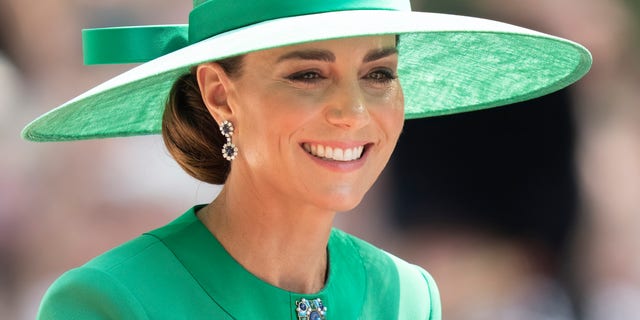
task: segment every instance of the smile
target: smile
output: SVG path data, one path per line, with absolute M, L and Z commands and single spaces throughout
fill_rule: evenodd
M 351 148 L 344 149 L 336 147 L 331 147 L 318 144 L 314 144 L 304 143 L 303 148 L 310 154 L 314 156 L 319 158 L 337 161 L 352 161 L 360 159 L 363 153 L 364 149 L 364 145 L 359 146 Z

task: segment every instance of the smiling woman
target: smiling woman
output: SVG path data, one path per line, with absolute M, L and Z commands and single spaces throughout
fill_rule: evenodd
M 342 211 L 352 209 L 371 186 L 388 160 L 403 125 L 403 100 L 397 73 L 397 54 L 379 55 L 382 51 L 395 45 L 394 36 L 378 36 L 324 41 L 267 50 L 247 54 L 239 77 L 232 81 L 215 63 L 199 66 L 197 74 L 205 105 L 219 124 L 226 120 L 237 123 L 233 140 L 240 150 L 225 184 L 228 191 L 238 188 L 261 200 L 257 203 L 303 218 L 310 209 L 310 219 L 325 211 Z M 325 150 L 325 157 L 313 156 L 304 150 L 304 145 L 319 147 Z M 344 162 L 344 154 L 358 148 L 363 148 L 362 157 Z
M 592 62 L 588 51 L 578 44 L 518 27 L 481 19 L 413 12 L 404 0 L 325 1 L 265 0 L 248 6 L 232 1 L 195 1 L 189 26 L 164 26 L 97 29 L 85 31 L 85 56 L 91 63 L 147 62 L 95 88 L 35 120 L 22 132 L 25 138 L 37 141 L 56 141 L 162 133 L 167 149 L 187 173 L 204 182 L 225 185 L 210 203 L 195 206 L 173 222 L 130 241 L 59 277 L 44 297 L 40 312 L 41 319 L 306 319 L 441 319 L 437 286 L 427 272 L 342 231 L 331 228 L 336 213 L 356 207 L 384 169 L 399 138 L 405 119 L 481 109 L 535 97 L 564 87 L 584 76 Z

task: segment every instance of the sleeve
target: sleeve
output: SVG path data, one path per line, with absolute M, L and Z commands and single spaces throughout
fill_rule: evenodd
M 429 273 L 419 266 L 407 262 L 388 253 L 387 253 L 395 263 L 398 273 L 400 290 L 399 319 L 404 320 L 414 319 L 437 320 L 441 320 L 441 304 L 439 292 L 434 280 Z
M 438 288 L 432 276 L 426 271 L 423 268 L 416 266 L 420 271 L 426 282 L 428 287 L 430 300 L 430 307 L 431 305 L 430 314 L 428 320 L 442 320 L 441 302 Z
M 56 280 L 46 293 L 41 304 L 37 319 L 42 320 L 53 320 L 63 319 L 67 320 L 80 319 L 148 319 L 145 311 L 140 303 L 127 287 L 104 271 L 84 267 L 69 271 Z

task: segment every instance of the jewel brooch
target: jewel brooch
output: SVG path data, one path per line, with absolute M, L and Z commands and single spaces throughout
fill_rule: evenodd
M 308 300 L 303 298 L 296 302 L 296 311 L 298 320 L 326 320 L 325 316 L 327 308 L 322 303 L 321 299 L 317 298 L 312 300 Z

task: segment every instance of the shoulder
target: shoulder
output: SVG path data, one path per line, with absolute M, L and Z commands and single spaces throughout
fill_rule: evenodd
M 190 250 L 199 243 L 191 237 L 197 221 L 192 209 L 185 214 L 165 226 L 147 233 L 104 253 L 81 266 L 65 273 L 52 284 L 43 298 L 38 315 L 38 319 L 161 319 L 170 318 L 175 314 L 180 314 L 187 318 L 200 318 L 203 312 L 227 319 L 223 310 L 215 305 L 201 285 L 184 263 L 176 254 L 177 249 L 184 251 L 198 261 L 201 257 L 198 251 Z
M 378 301 L 382 293 L 388 297 L 397 297 L 398 319 L 420 319 L 437 320 L 441 319 L 441 309 L 439 292 L 433 277 L 421 267 L 410 263 L 363 240 L 339 230 L 334 229 L 332 236 L 340 245 L 350 245 L 358 252 L 367 275 L 367 280 L 370 284 L 367 291 L 371 301 Z M 390 301 L 385 301 L 385 306 L 389 306 Z
M 147 319 L 160 310 L 166 310 L 167 306 L 161 305 L 169 292 L 192 292 L 197 285 L 189 273 L 166 245 L 163 238 L 155 234 L 147 233 L 112 249 L 94 258 L 85 264 L 61 275 L 49 288 L 43 298 L 38 315 L 38 319 Z M 173 232 L 165 232 L 165 229 L 177 229 L 171 224 L 156 230 L 164 232 L 170 237 Z
M 419 266 L 407 262 L 389 253 L 386 253 L 394 263 L 398 271 L 400 287 L 401 288 L 400 297 L 399 314 L 404 316 L 400 319 L 419 319 L 419 315 L 429 314 L 426 318 L 422 317 L 423 319 L 436 320 L 441 320 L 441 305 L 439 292 L 433 277 L 425 270 Z
M 140 261 L 152 257 L 162 256 L 162 245 L 152 237 L 146 236 L 141 236 L 97 257 L 80 267 L 66 272 L 54 282 L 46 292 L 39 310 L 38 319 L 148 319 L 142 305 L 127 284 L 129 278 L 140 272 Z M 123 278 L 122 274 L 131 274 Z

